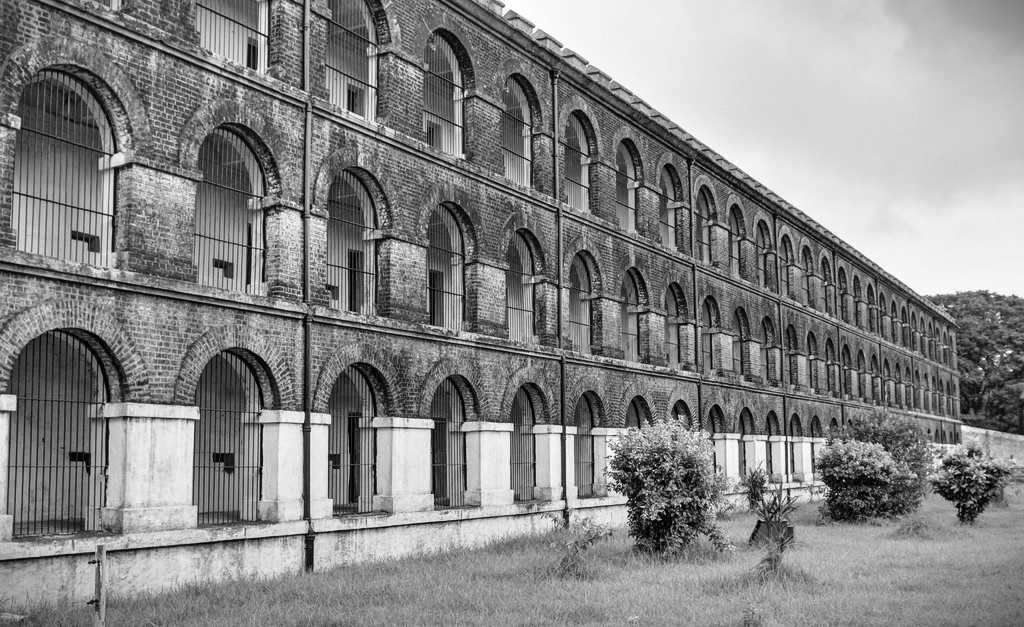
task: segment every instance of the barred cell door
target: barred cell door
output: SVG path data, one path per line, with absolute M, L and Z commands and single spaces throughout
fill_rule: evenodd
M 521 387 L 514 398 L 512 408 L 513 433 L 511 439 L 511 480 L 515 501 L 528 501 L 533 499 L 536 480 L 535 463 L 535 445 L 533 429 L 535 415 L 533 405 L 525 387 Z
M 373 393 L 365 377 L 352 367 L 344 370 L 336 382 L 329 401 L 329 410 L 332 418 L 329 430 L 329 459 L 328 492 L 333 501 L 335 514 L 365 513 L 372 510 L 372 498 L 375 491 L 375 432 L 371 424 L 376 411 Z
M 575 474 L 578 498 L 588 498 L 594 496 L 594 442 L 591 430 L 594 423 L 595 413 L 592 400 L 585 394 L 579 401 L 575 410 L 574 423 L 577 428 L 574 447 L 575 459 Z
M 466 478 L 465 449 L 465 440 L 461 428 L 465 413 L 462 397 L 451 379 L 445 379 L 435 393 L 431 406 L 431 418 L 434 422 L 431 437 L 432 475 L 432 490 L 434 495 L 436 508 L 443 509 L 463 506 L 465 502 Z
M 257 520 L 257 507 L 261 492 L 262 449 L 261 430 L 258 420 L 262 405 L 259 383 L 249 365 L 238 354 L 223 352 L 211 359 L 201 375 L 196 394 L 196 403 L 200 410 L 200 418 L 195 427 L 194 467 L 193 480 L 194 503 L 198 508 L 198 522 L 200 526 Z
M 17 407 L 10 424 L 7 501 L 7 512 L 14 517 L 14 537 L 68 534 L 99 529 L 99 510 L 104 504 L 108 432 L 101 408 L 108 398 L 108 384 L 100 362 L 87 345 L 67 331 L 50 331 L 32 340 L 22 351 L 15 362 L 9 392 L 17 396 Z

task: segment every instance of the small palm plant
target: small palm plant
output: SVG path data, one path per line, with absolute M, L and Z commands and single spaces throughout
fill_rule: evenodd
M 768 540 L 780 542 L 785 538 L 779 552 L 793 540 L 793 527 L 789 521 L 789 517 L 798 507 L 797 498 L 790 494 L 779 485 L 763 497 L 754 509 L 759 519 L 750 539 L 751 544 L 761 544 Z

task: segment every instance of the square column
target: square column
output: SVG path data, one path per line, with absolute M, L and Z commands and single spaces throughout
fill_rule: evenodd
M 506 505 L 514 502 L 514 490 L 510 488 L 511 482 L 511 434 L 514 428 L 512 423 L 480 422 L 464 422 L 460 428 L 465 435 L 467 474 L 466 505 L 478 506 Z
M 574 502 L 578 500 L 578 491 L 576 483 L 575 470 L 575 439 L 578 429 L 576 426 L 565 426 L 565 446 L 566 460 L 565 464 L 566 470 L 566 499 L 570 502 Z
M 731 433 L 713 434 L 712 440 L 714 441 L 716 471 L 720 472 L 726 476 L 726 478 L 734 482 L 739 480 L 739 434 Z
M 594 458 L 594 496 L 609 496 L 607 473 L 613 453 L 610 445 L 628 430 L 623 428 L 603 427 L 596 427 L 591 429 L 591 434 L 593 438 Z
M 772 461 L 772 467 L 770 475 L 770 480 L 775 483 L 784 483 L 789 481 L 789 474 L 787 464 L 788 453 L 787 448 L 787 437 L 782 435 L 774 435 L 768 437 L 768 447 L 770 448 Z
M 259 519 L 263 521 L 279 522 L 303 519 L 303 456 L 302 427 L 305 415 L 302 411 L 261 410 L 258 421 L 262 431 L 262 494 L 258 505 Z M 312 414 L 311 419 L 318 423 L 330 424 L 330 414 Z M 325 489 L 320 505 L 327 494 Z
M 757 434 L 743 436 L 741 444 L 745 447 L 745 452 L 746 469 L 740 469 L 741 475 L 748 470 L 755 470 L 759 468 L 767 472 L 767 442 L 768 436 Z
M 8 514 L 6 510 L 7 503 L 9 454 L 10 420 L 17 407 L 17 395 L 4 394 L 0 396 L 0 543 L 12 539 L 13 531 L 13 516 Z
M 811 475 L 811 445 L 810 438 L 806 437 L 791 437 L 791 448 L 793 460 L 793 466 L 792 481 L 800 483 L 809 482 Z
M 198 407 L 131 403 L 108 403 L 102 408 L 109 432 L 106 504 L 100 512 L 103 529 L 117 533 L 127 533 L 196 527 L 198 509 L 193 503 L 193 475 L 195 424 L 200 418 Z
M 434 498 L 432 491 L 431 432 L 434 426 L 434 420 L 409 418 L 375 417 L 370 425 L 376 429 L 377 447 L 376 454 L 377 486 L 373 501 L 374 509 L 393 513 L 398 512 L 425 511 L 434 509 Z
M 310 515 L 312 519 L 325 518 L 331 518 L 334 514 L 333 499 L 328 496 L 328 479 L 330 470 L 329 453 L 329 432 L 332 416 L 328 413 L 311 413 L 310 451 L 311 472 L 310 485 Z
M 561 446 L 561 425 L 534 425 L 533 430 L 535 438 L 536 484 L 534 492 L 535 499 L 542 501 L 554 501 L 562 499 Z M 595 462 L 595 479 L 596 477 L 596 460 Z

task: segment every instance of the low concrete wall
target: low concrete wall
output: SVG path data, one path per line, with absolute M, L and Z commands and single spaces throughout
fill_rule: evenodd
M 962 428 L 962 440 L 965 444 L 973 441 L 978 443 L 986 453 L 993 457 L 1002 458 L 1009 461 L 1016 466 L 1024 466 L 1024 436 L 1003 432 L 972 427 L 965 424 Z

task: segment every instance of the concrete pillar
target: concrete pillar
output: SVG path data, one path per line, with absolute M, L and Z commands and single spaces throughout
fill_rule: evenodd
M 261 410 L 258 422 L 262 429 L 262 495 L 258 504 L 259 520 L 275 522 L 301 520 L 303 516 L 303 457 L 302 428 L 304 413 L 300 411 Z M 330 425 L 330 414 L 312 414 L 312 421 L 317 424 Z M 325 489 L 320 501 L 327 497 Z M 326 471 L 326 455 L 323 462 Z
M 807 437 L 791 437 L 793 461 L 793 466 L 792 481 L 800 483 L 806 482 L 811 475 L 811 439 Z
M 768 447 L 770 447 L 772 460 L 772 467 L 770 475 L 770 481 L 778 483 L 789 482 L 789 474 L 787 466 L 787 437 L 783 435 L 774 435 L 768 437 Z
M 740 469 L 741 474 L 758 469 L 767 472 L 767 442 L 768 436 L 759 434 L 744 435 L 742 439 L 742 444 L 745 448 L 745 453 L 746 469 Z
M 575 426 L 565 426 L 566 438 L 565 447 L 566 459 L 565 463 L 566 473 L 566 500 L 571 503 L 577 500 L 578 491 L 576 483 L 575 470 L 575 439 L 579 428 Z
M 432 510 L 434 505 L 431 483 L 431 431 L 434 425 L 434 420 L 412 418 L 376 417 L 371 424 L 376 429 L 377 447 L 376 453 L 377 487 L 373 500 L 374 509 L 393 513 Z
M 465 435 L 467 478 L 466 504 L 481 507 L 512 504 L 514 500 L 514 490 L 510 488 L 511 482 L 511 434 L 514 428 L 512 423 L 482 422 L 464 422 L 460 428 Z
M 310 449 L 311 470 L 310 485 L 310 514 L 313 519 L 334 517 L 333 499 L 328 496 L 328 481 L 330 469 L 329 454 L 329 431 L 332 418 L 330 414 L 324 413 L 312 413 L 311 418 Z M 360 428 L 367 426 L 368 418 L 360 418 Z
M 716 460 L 716 470 L 722 473 L 730 480 L 734 482 L 739 480 L 738 451 L 740 434 L 730 433 L 721 433 L 713 435 L 712 439 L 714 443 Z
M 108 403 L 102 408 L 109 432 L 106 504 L 101 511 L 102 526 L 107 530 L 117 533 L 189 528 L 197 524 L 197 508 L 193 503 L 193 473 L 195 424 L 199 419 L 199 407 L 127 403 Z
M 594 496 L 605 496 L 609 494 L 607 478 L 607 473 L 612 455 L 611 444 L 624 434 L 627 430 L 623 428 L 596 427 L 590 431 L 593 438 L 594 456 Z
M 13 516 L 8 514 L 6 510 L 7 503 L 9 454 L 10 420 L 17 407 L 17 395 L 4 394 L 0 396 L 0 543 L 12 539 L 13 531 Z M 191 494 L 189 494 L 189 502 L 191 502 Z
M 533 431 L 535 438 L 536 484 L 534 495 L 537 500 L 544 501 L 556 501 L 562 499 L 561 448 L 561 425 L 535 425 Z M 595 465 L 595 484 L 597 475 Z

